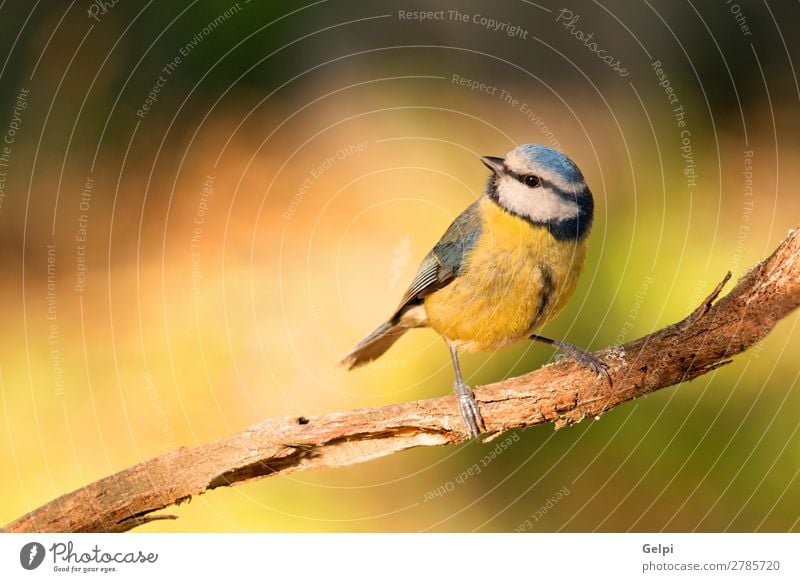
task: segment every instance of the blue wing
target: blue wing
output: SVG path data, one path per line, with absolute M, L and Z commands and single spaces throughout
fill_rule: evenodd
M 403 297 L 395 313 L 389 321 L 395 321 L 411 305 L 416 305 L 427 295 L 449 284 L 459 273 L 464 264 L 469 253 L 480 235 L 482 222 L 479 199 L 462 212 L 452 223 L 439 241 L 423 260 L 417 273 Z

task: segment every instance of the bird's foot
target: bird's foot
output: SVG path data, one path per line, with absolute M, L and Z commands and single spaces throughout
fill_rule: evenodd
M 570 344 L 562 342 L 554 342 L 554 345 L 560 349 L 563 353 L 556 356 L 557 360 L 571 359 L 580 365 L 594 372 L 598 377 L 603 376 L 608 382 L 612 386 L 612 381 L 608 371 L 608 367 L 606 363 L 601 360 L 591 352 Z
M 472 438 L 479 436 L 481 432 L 486 430 L 485 424 L 478 407 L 474 394 L 470 388 L 462 382 L 455 381 L 453 387 L 457 396 L 460 412 Z

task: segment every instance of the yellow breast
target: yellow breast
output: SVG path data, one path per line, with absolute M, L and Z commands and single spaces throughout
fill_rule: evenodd
M 561 310 L 573 293 L 585 262 L 586 240 L 557 241 L 545 227 L 535 226 L 502 210 L 487 197 L 481 203 L 483 221 L 481 233 L 459 274 L 451 283 L 426 297 L 424 303 L 429 325 L 439 333 L 463 350 L 493 350 L 524 339 Z

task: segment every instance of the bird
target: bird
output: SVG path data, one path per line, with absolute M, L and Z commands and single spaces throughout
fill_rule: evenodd
M 486 427 L 473 392 L 463 379 L 458 358 L 458 352 L 493 351 L 529 339 L 549 344 L 562 352 L 560 358 L 569 358 L 611 382 L 606 363 L 592 353 L 569 343 L 538 335 L 536 331 L 558 314 L 573 294 L 585 264 L 594 211 L 592 194 L 578 166 L 564 154 L 545 145 L 523 143 L 502 157 L 484 156 L 479 159 L 491 170 L 485 192 L 457 217 L 422 261 L 417 273 L 391 316 L 350 350 L 340 361 L 350 370 L 379 358 L 409 329 L 429 327 L 443 337 L 449 349 L 455 375 L 453 386 L 461 414 L 471 437 L 476 438 Z

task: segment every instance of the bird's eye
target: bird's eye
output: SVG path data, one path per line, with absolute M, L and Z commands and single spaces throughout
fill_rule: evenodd
M 540 184 L 540 180 L 538 176 L 532 175 L 528 175 L 524 177 L 524 183 L 528 186 L 532 188 L 538 187 Z

